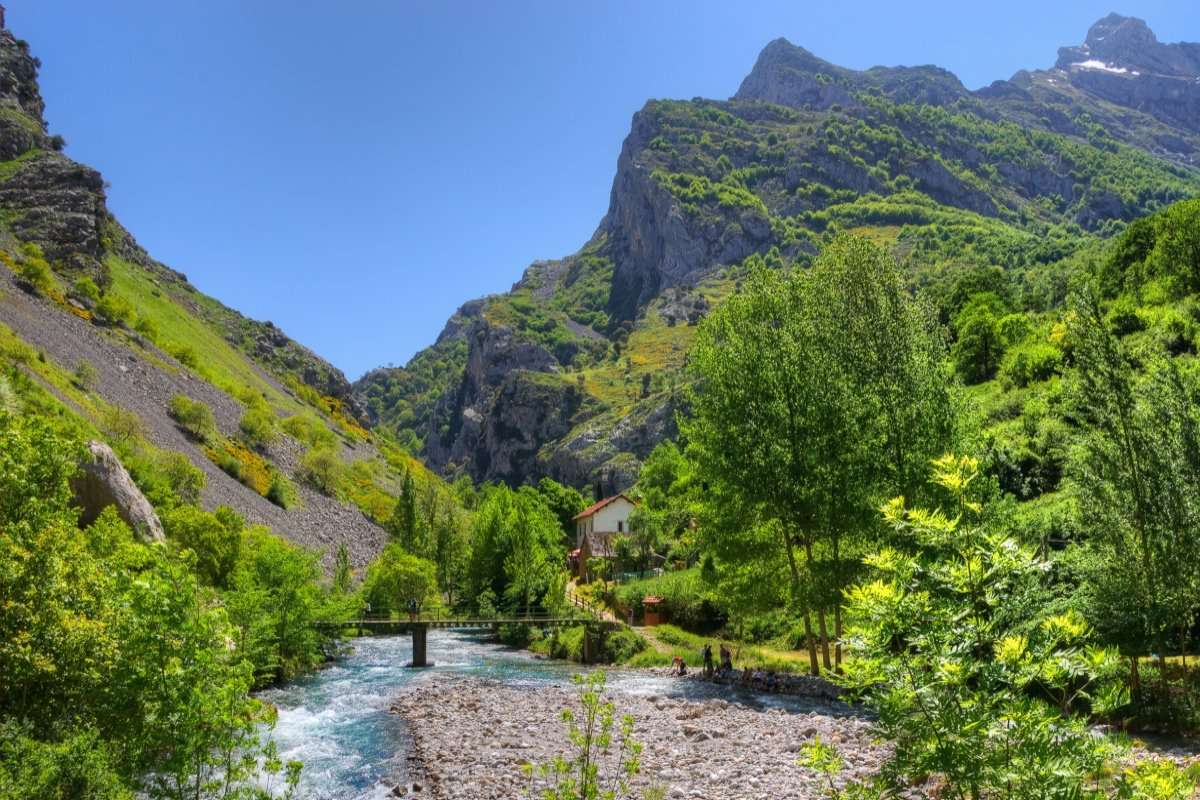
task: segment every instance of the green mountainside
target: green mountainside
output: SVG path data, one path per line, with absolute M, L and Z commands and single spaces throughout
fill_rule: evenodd
M 1018 74 L 973 93 L 937 67 L 875 68 L 861 72 L 839 68 L 782 39 L 770 42 L 732 100 L 650 101 L 635 117 L 619 158 L 608 211 L 591 240 L 566 259 L 532 264 L 511 291 L 465 304 L 435 342 L 404 367 L 372 370 L 353 390 L 374 424 L 394 433 L 441 474 L 520 483 L 546 476 L 579 486 L 600 482 L 604 491 L 627 487 L 655 443 L 674 434 L 680 374 L 697 322 L 739 285 L 754 264 L 805 266 L 822 245 L 841 232 L 858 233 L 887 246 L 906 264 L 912 282 L 941 302 L 942 321 L 950 323 L 969 284 L 992 267 L 1002 270 L 1006 296 L 1017 307 L 1041 313 L 1062 302 L 1070 266 L 1137 218 L 1200 192 L 1200 60 L 1193 45 L 1161 45 L 1140 20 L 1112 15 L 1094 25 L 1084 46 L 1062 49 L 1056 68 Z
M 0 410 L 26 411 L 55 419 L 72 432 L 110 444 L 160 514 L 181 500 L 211 510 L 223 505 L 295 542 L 320 551 L 328 568 L 344 543 L 355 567 L 364 566 L 384 546 L 385 529 L 408 474 L 421 495 L 452 507 L 455 503 L 445 483 L 390 440 L 378 438 L 365 429 L 366 416 L 341 371 L 269 323 L 249 319 L 195 289 L 185 276 L 152 259 L 107 209 L 101 174 L 64 156 L 62 138 L 48 134 L 36 77 L 39 63 L 26 44 L 4 29 L 0 33 Z

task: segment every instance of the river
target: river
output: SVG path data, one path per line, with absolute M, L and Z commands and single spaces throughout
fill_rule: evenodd
M 428 653 L 435 666 L 420 671 L 403 667 L 411 658 L 411 641 L 406 635 L 356 639 L 351 653 L 310 676 L 261 693 L 262 698 L 276 705 L 279 711 L 274 737 L 285 760 L 297 759 L 305 762 L 300 795 L 305 800 L 380 800 L 388 796 L 391 787 L 405 780 L 406 729 L 404 720 L 388 710 L 399 689 L 413 681 L 429 680 L 440 672 L 480 675 L 515 686 L 533 687 L 567 683 L 579 665 L 536 658 L 527 653 L 506 648 L 475 634 L 451 631 L 429 631 Z M 614 692 L 649 695 L 697 697 L 711 690 L 693 681 L 679 681 L 642 672 L 616 669 L 609 672 L 609 686 Z M 804 702 L 788 698 L 747 696 L 740 699 L 746 704 L 793 706 Z

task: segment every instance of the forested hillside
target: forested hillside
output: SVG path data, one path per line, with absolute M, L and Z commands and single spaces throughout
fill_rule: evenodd
M 510 292 L 465 304 L 434 344 L 403 368 L 374 370 L 356 384 L 355 392 L 370 416 L 440 472 L 519 483 L 546 475 L 581 487 L 597 480 L 610 490 L 625 487 L 657 441 L 674 436 L 682 368 L 698 322 L 740 285 L 757 264 L 803 266 L 840 232 L 858 233 L 886 246 L 901 260 L 909 283 L 946 297 L 977 268 L 1002 270 L 1009 301 L 1042 312 L 1063 303 L 1069 266 L 1132 220 L 1195 194 L 1200 186 L 1200 126 L 1194 112 L 1199 72 L 1194 45 L 1160 45 L 1142 21 L 1113 15 L 1093 25 L 1083 46 L 1063 49 L 1055 68 L 1021 73 L 974 92 L 937 67 L 876 68 L 862 72 L 839 68 L 782 39 L 768 45 L 732 100 L 650 101 L 636 116 L 619 158 L 608 211 L 591 240 L 564 260 L 534 263 Z

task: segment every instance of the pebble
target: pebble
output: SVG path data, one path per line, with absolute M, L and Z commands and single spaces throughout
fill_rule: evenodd
M 759 800 L 766 798 L 823 798 L 826 793 L 822 779 L 795 763 L 800 746 L 815 736 L 837 741 L 847 763 L 846 778 L 863 778 L 877 770 L 889 751 L 872 736 L 869 720 L 831 705 L 828 711 L 798 712 L 758 708 L 722 699 L 680 699 L 609 692 L 618 716 L 629 713 L 635 720 L 635 737 L 644 744 L 641 773 L 632 781 L 636 790 L 655 785 L 666 789 L 668 797 L 720 797 L 724 800 Z M 542 765 L 558 755 L 569 755 L 565 725 L 559 716 L 564 707 L 579 711 L 576 696 L 571 687 L 515 687 L 473 676 L 433 674 L 404 688 L 391 709 L 408 720 L 412 743 L 410 773 L 424 776 L 424 792 L 413 796 L 458 800 L 526 797 L 530 786 L 521 769 L 527 761 Z M 604 775 L 616 764 L 614 753 L 602 759 Z

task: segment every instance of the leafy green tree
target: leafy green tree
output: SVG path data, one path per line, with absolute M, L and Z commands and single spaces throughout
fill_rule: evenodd
M 214 415 L 210 408 L 202 402 L 183 395 L 176 395 L 171 400 L 168 406 L 168 411 L 171 417 L 187 432 L 198 440 L 204 442 L 211 442 L 219 434 Z
M 545 504 L 556 516 L 567 542 L 574 542 L 574 517 L 585 508 L 586 504 L 581 494 L 572 487 L 566 486 L 547 477 L 541 479 L 537 485 L 537 489 Z
M 364 596 L 368 598 L 373 609 L 384 610 L 407 611 L 410 602 L 415 602 L 418 608 L 437 597 L 436 566 L 429 561 L 410 554 L 395 542 L 387 545 L 376 560 L 368 567 L 364 584 Z
M 260 526 L 251 526 L 243 532 L 240 557 L 233 573 L 231 590 L 224 595 L 230 618 L 239 628 L 239 651 L 253 663 L 259 683 L 289 678 L 312 668 L 322 660 L 321 641 L 312 624 L 318 617 L 323 599 L 318 583 L 321 577 L 318 554 L 283 541 Z
M 977 383 L 988 380 L 994 376 L 1003 353 L 1003 345 L 999 333 L 997 317 L 987 308 L 969 306 L 957 321 L 958 334 L 952 352 L 956 370 L 966 383 Z
M 351 590 L 353 575 L 348 548 L 344 542 L 339 544 L 335 559 L 335 564 L 332 577 L 332 587 L 335 592 L 341 594 L 347 593 Z
M 239 559 L 244 520 L 231 509 L 224 507 L 219 508 L 216 513 L 208 513 L 190 505 L 182 505 L 161 514 L 163 524 L 168 537 L 178 544 L 180 548 L 191 550 L 194 555 L 194 569 L 202 581 L 211 586 L 227 589 L 230 578 Z
M 882 773 L 893 791 L 902 791 L 914 778 L 932 776 L 948 796 L 974 800 L 990 797 L 1081 797 L 1106 759 L 1108 747 L 1087 728 L 1087 714 L 1109 712 L 1126 702 L 1116 652 L 1096 647 L 1087 623 L 1074 611 L 1056 614 L 1045 608 L 1043 583 L 1049 567 L 1034 550 L 974 522 L 983 509 L 973 498 L 979 469 L 975 459 L 945 456 L 934 463 L 934 481 L 951 499 L 947 509 L 910 509 L 899 496 L 884 506 L 883 516 L 894 532 L 893 545 L 872 552 L 865 561 L 874 574 L 847 592 L 847 613 L 854 622 L 848 638 L 855 657 L 848 664 L 845 682 L 877 712 L 879 733 L 894 745 L 891 763 Z
M 420 547 L 417 514 L 417 501 L 415 484 L 410 470 L 406 468 L 401 483 L 401 491 L 392 515 L 388 521 L 387 528 L 391 537 L 409 552 L 422 552 L 424 548 Z
M 1082 294 L 1074 296 L 1069 330 L 1076 360 L 1069 397 L 1072 413 L 1088 426 L 1071 462 L 1070 473 L 1078 498 L 1082 528 L 1091 532 L 1087 545 L 1083 594 L 1091 618 L 1108 639 L 1132 657 L 1149 652 L 1185 651 L 1200 601 L 1200 516 L 1193 499 L 1200 494 L 1200 421 L 1195 402 L 1197 388 L 1172 359 L 1150 362 L 1146 377 L 1138 377 L 1125 346 L 1107 327 L 1095 298 Z
M 134 318 L 133 308 L 126 300 L 115 294 L 108 292 L 95 304 L 95 314 L 97 319 L 107 325 L 118 326 L 129 324 Z
M 803 621 L 813 673 L 818 672 L 818 642 L 824 667 L 831 668 L 827 609 L 834 608 L 834 636 L 840 629 L 839 583 L 845 570 L 844 537 L 868 526 L 872 495 L 883 492 L 913 494 L 924 461 L 951 435 L 952 417 L 940 364 L 942 348 L 931 316 L 905 292 L 896 264 L 882 249 L 856 237 L 838 237 L 806 273 L 755 272 L 743 292 L 735 295 L 701 324 L 689 361 L 697 384 L 692 418 L 683 424 L 700 478 L 708 484 L 716 513 L 707 521 L 715 556 L 736 570 L 750 559 L 765 557 L 788 574 L 788 605 Z M 745 547 L 748 530 L 777 536 L 776 548 Z
M 562 563 L 564 555 L 557 519 L 545 505 L 538 491 L 528 486 L 515 491 L 503 485 L 486 487 L 472 524 L 471 555 L 467 567 L 467 585 L 471 596 L 479 596 L 485 591 L 491 591 L 494 597 L 505 599 L 509 604 L 528 607 L 541 596 L 555 566 Z
M 55 281 L 50 267 L 40 247 L 33 243 L 27 243 L 22 246 L 22 255 L 17 268 L 17 274 L 25 283 L 39 294 L 48 296 L 55 287 Z
M 172 798 L 257 798 L 264 795 L 255 782 L 256 763 L 271 754 L 260 734 L 273 723 L 267 710 L 249 696 L 253 672 L 240 651 L 229 649 L 237 634 L 211 590 L 196 581 L 189 561 L 162 547 L 140 543 L 110 507 L 86 530 L 79 530 L 68 481 L 84 454 L 80 440 L 54 432 L 45 419 L 0 414 L 0 597 L 4 598 L 0 625 L 0 789 L 7 798 L 133 797 Z M 299 765 L 288 766 L 288 783 L 294 788 Z M 268 758 L 268 770 L 283 771 L 284 765 Z

